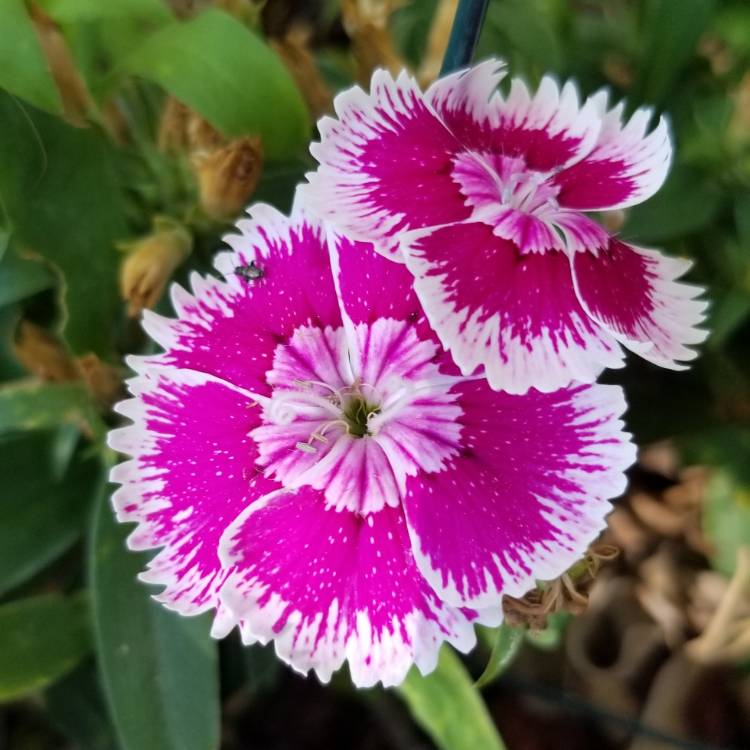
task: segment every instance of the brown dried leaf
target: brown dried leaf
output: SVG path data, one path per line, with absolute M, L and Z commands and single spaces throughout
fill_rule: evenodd
M 62 382 L 75 380 L 79 378 L 79 372 L 75 362 L 60 340 L 43 328 L 29 321 L 24 320 L 19 324 L 14 344 L 14 353 L 21 364 L 32 374 L 45 381 L 52 382 Z
M 332 111 L 332 92 L 325 82 L 316 65 L 309 44 L 311 33 L 309 29 L 301 25 L 295 25 L 282 38 L 270 40 L 270 45 L 282 60 L 293 77 L 304 98 L 311 116 L 315 121 L 323 114 Z
M 40 44 L 61 97 L 65 117 L 73 126 L 82 127 L 87 126 L 87 116 L 92 106 L 92 100 L 85 83 L 76 66 L 73 56 L 59 27 L 45 12 L 35 5 L 31 5 L 29 10 Z

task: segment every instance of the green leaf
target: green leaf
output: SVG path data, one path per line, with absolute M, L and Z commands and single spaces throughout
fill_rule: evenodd
M 478 688 L 482 688 L 496 679 L 511 663 L 517 654 L 524 640 L 525 629 L 508 625 L 504 623 L 499 628 L 493 629 L 480 628 L 481 637 L 491 644 L 491 654 L 484 671 L 474 684 Z
M 91 646 L 88 628 L 88 618 L 85 600 L 80 596 L 68 598 L 55 594 L 48 594 L 16 601 L 0 606 L 0 701 L 14 700 L 43 688 L 74 668 L 89 651 Z
M 508 55 L 508 47 L 519 53 L 519 60 L 525 64 L 535 63 L 539 69 L 546 72 L 560 68 L 562 57 L 562 52 L 555 32 L 547 16 L 540 10 L 539 3 L 532 0 L 504 0 L 490 4 L 487 12 L 484 44 L 490 41 L 490 31 L 504 39 L 505 43 L 495 44 L 494 49 L 486 50 L 488 54 L 498 54 L 498 46 L 503 54 Z
M 245 673 L 245 687 L 251 695 L 258 695 L 269 692 L 278 685 L 283 676 L 283 665 L 275 653 L 273 644 L 245 646 L 240 643 L 241 655 Z
M 530 630 L 526 632 L 526 639 L 529 643 L 542 650 L 552 651 L 558 648 L 561 642 L 571 616 L 567 611 L 550 614 L 547 620 L 547 627 L 542 630 L 536 631 Z
M 710 321 L 711 333 L 708 345 L 713 349 L 721 349 L 732 336 L 750 317 L 750 291 L 743 289 L 730 289 L 715 301 L 712 307 Z
M 62 477 L 55 476 L 52 460 L 54 435 L 36 433 L 0 440 L 0 484 L 3 488 L 3 496 L 0 502 L 0 595 L 27 581 L 72 546 L 82 533 L 97 486 L 100 469 L 96 459 L 75 457 Z
M 55 286 L 57 279 L 51 268 L 45 265 L 37 258 L 24 257 L 15 246 L 11 245 L 4 253 L 0 253 L 0 308 L 23 300 L 39 292 Z
M 304 179 L 305 172 L 311 168 L 310 164 L 302 160 L 271 163 L 264 165 L 262 176 L 257 189 L 253 197 L 253 201 L 269 203 L 284 213 L 290 212 L 294 196 L 296 185 Z
M 151 600 L 147 587 L 135 578 L 144 567 L 148 556 L 127 551 L 124 540 L 131 529 L 117 523 L 106 498 L 102 498 L 95 520 L 89 562 L 97 654 L 109 707 L 123 750 L 208 750 L 219 746 L 219 694 L 216 644 L 208 637 L 208 625 L 205 618 L 184 618 Z
M 18 305 L 12 305 L 7 307 L 0 307 L 0 382 L 14 380 L 28 375 L 18 361 L 13 350 L 13 341 L 21 315 L 21 311 Z
M 673 170 L 662 189 L 653 197 L 645 202 L 628 210 L 627 219 L 622 231 L 623 236 L 639 242 L 650 242 L 657 243 L 675 239 L 703 229 L 710 225 L 716 217 L 721 206 L 722 194 L 701 172 L 679 166 Z
M 127 235 L 120 191 L 113 166 L 111 153 L 103 136 L 92 129 L 76 129 L 55 118 L 28 107 L 23 108 L 9 96 L 0 91 L 0 196 L 14 229 L 14 237 L 19 244 L 52 262 L 62 273 L 64 280 L 63 298 L 66 310 L 63 333 L 75 354 L 93 351 L 103 357 L 110 355 L 113 345 L 112 327 L 120 306 L 117 288 L 118 255 L 113 244 Z
M 150 36 L 123 61 L 123 67 L 130 72 L 158 83 L 184 103 L 201 114 L 228 137 L 255 134 L 261 135 L 265 156 L 270 159 L 290 157 L 304 148 L 310 135 L 309 119 L 305 105 L 290 75 L 279 58 L 261 39 L 235 19 L 219 10 L 207 10 L 188 22 L 167 25 Z
M 437 0 L 412 0 L 411 2 L 398 4 L 390 18 L 390 30 L 397 48 L 406 59 L 417 69 L 423 57 L 430 29 L 438 4 Z
M 471 679 L 457 655 L 447 647 L 442 647 L 437 669 L 425 678 L 413 667 L 402 685 L 397 690 L 408 706 L 414 718 L 431 737 L 441 750 L 502 750 L 504 746 L 490 717 L 478 691 L 472 684 Z
M 0 433 L 16 430 L 31 430 L 55 427 L 65 424 L 81 425 L 92 418 L 93 407 L 88 393 L 82 383 L 44 383 L 33 380 L 25 380 L 0 387 Z
M 699 39 L 707 27 L 715 6 L 714 0 L 646 0 L 644 15 L 641 26 L 644 40 L 644 46 L 636 98 L 653 103 L 660 103 L 669 92 L 685 65 L 693 55 Z
M 46 712 L 50 719 L 75 746 L 87 750 L 118 750 L 117 743 L 100 688 L 96 668 L 93 660 L 88 660 L 45 691 L 44 701 Z
M 740 483 L 733 475 L 726 471 L 718 471 L 709 484 L 703 518 L 705 533 L 711 541 L 714 549 L 711 562 L 715 568 L 730 577 L 735 570 L 737 553 L 740 547 L 750 545 L 750 486 Z
M 750 251 L 750 195 L 744 192 L 736 197 L 734 205 L 734 214 L 738 237 L 741 244 L 745 251 Z
M 0 87 L 36 106 L 56 114 L 62 112 L 62 104 L 59 93 L 50 72 L 32 22 L 28 15 L 24 0 L 1 0 L 0 5 L 0 26 L 4 42 L 0 46 Z
M 121 0 L 107 2 L 100 0 L 36 0 L 38 4 L 58 23 L 93 21 L 109 18 L 152 18 L 170 20 L 172 15 L 165 3 L 160 0 Z

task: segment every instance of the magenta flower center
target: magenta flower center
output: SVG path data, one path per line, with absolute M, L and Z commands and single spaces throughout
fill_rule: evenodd
M 512 157 L 490 152 L 465 151 L 455 156 L 452 176 L 466 198 L 466 202 L 477 210 L 498 208 L 500 205 L 512 208 L 524 213 L 542 215 L 546 209 L 555 209 L 559 207 L 556 198 L 560 188 L 550 183 L 551 173 L 529 169 L 523 157 Z
M 460 444 L 459 408 L 451 388 L 457 379 L 443 376 L 434 362 L 436 344 L 419 338 L 410 323 L 383 318 L 372 324 L 338 328 L 303 326 L 296 330 L 290 340 L 277 346 L 267 380 L 273 391 L 263 406 L 263 424 L 250 433 L 259 446 L 259 468 L 291 489 L 307 485 L 324 491 L 330 504 L 365 514 L 400 503 L 407 476 L 441 470 L 446 459 L 457 452 Z

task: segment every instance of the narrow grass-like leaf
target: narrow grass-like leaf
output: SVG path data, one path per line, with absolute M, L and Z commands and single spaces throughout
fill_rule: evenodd
M 87 660 L 67 675 L 45 690 L 44 703 L 47 714 L 51 720 L 76 747 L 82 750 L 119 750 L 100 687 L 96 667 L 94 660 Z
M 481 628 L 481 636 L 486 642 L 490 643 L 492 648 L 489 659 L 484 671 L 474 684 L 478 688 L 482 688 L 496 679 L 510 664 L 518 652 L 524 640 L 525 629 L 504 624 L 495 629 Z
M 34 380 L 23 380 L 0 387 L 0 433 L 18 430 L 31 430 L 57 427 L 66 424 L 83 426 L 92 419 L 94 414 L 91 399 L 82 382 L 47 383 Z
M 103 496 L 94 523 L 89 560 L 97 656 L 110 711 L 123 750 L 210 750 L 219 746 L 219 693 L 216 643 L 209 638 L 206 618 L 185 618 L 150 600 L 148 587 L 136 580 L 137 573 L 144 567 L 147 556 L 126 550 L 125 537 L 130 529 L 116 523 L 107 498 Z
M 408 706 L 413 717 L 431 737 L 441 750 L 501 750 L 505 747 L 489 715 L 479 692 L 474 686 L 469 675 L 457 655 L 447 647 L 442 648 L 437 669 L 425 678 L 414 667 L 402 685 L 397 690 Z
M 0 607 L 0 702 L 20 698 L 43 688 L 75 667 L 89 651 L 91 647 L 85 598 L 79 596 L 68 598 L 55 594 L 47 594 L 11 602 Z
M 29 433 L 0 440 L 0 485 L 3 489 L 0 505 L 0 596 L 31 578 L 71 547 L 82 534 L 97 487 L 100 471 L 97 459 L 75 456 L 62 476 L 56 476 L 53 463 L 54 433 Z
M 641 60 L 641 68 L 635 98 L 656 104 L 661 103 L 695 51 L 700 37 L 705 31 L 715 7 L 715 0 L 645 0 L 642 26 L 644 35 L 644 47 Z

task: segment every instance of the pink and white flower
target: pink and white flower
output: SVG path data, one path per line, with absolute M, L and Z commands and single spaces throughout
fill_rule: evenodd
M 561 87 L 546 76 L 533 96 L 521 80 L 513 79 L 507 98 L 496 90 L 505 73 L 503 62 L 491 60 L 436 81 L 424 94 L 405 71 L 395 79 L 382 69 L 374 73 L 369 95 L 357 86 L 336 96 L 336 118 L 324 117 L 319 124 L 321 140 L 310 147 L 320 165 L 302 191 L 310 206 L 353 238 L 374 243 L 380 253 L 406 264 L 428 319 L 464 375 L 483 367 L 491 387 L 521 394 L 533 387 L 548 393 L 575 380 L 592 383 L 604 367 L 623 367 L 622 345 L 658 365 L 677 369 L 697 355 L 689 346 L 701 342 L 707 334 L 696 327 L 704 318 L 705 302 L 696 299 L 702 289 L 677 282 L 691 264 L 621 242 L 583 212 L 626 208 L 650 198 L 664 182 L 672 156 L 668 128 L 663 119 L 649 132 L 650 110 L 641 108 L 625 121 L 623 103 L 608 109 L 607 92 L 599 92 L 582 103 L 572 82 Z
M 133 397 L 117 406 L 133 423 L 110 433 L 110 446 L 133 457 L 113 469 L 112 480 L 121 485 L 112 498 L 119 520 L 138 524 L 128 540 L 131 549 L 160 549 L 141 578 L 164 587 L 156 599 L 183 614 L 215 611 L 213 634 L 219 638 L 238 625 L 245 643 L 274 641 L 278 655 L 302 673 L 313 669 L 324 682 L 347 660 L 356 685 L 398 684 L 413 663 L 425 674 L 433 668 L 444 640 L 465 652 L 474 645 L 473 622 L 500 623 L 502 594 L 522 595 L 539 579 L 553 579 L 579 558 L 604 525 L 610 499 L 622 493 L 635 450 L 619 418 L 626 405 L 620 387 L 577 384 L 553 393 L 516 396 L 491 390 L 483 378 L 461 376 L 427 324 L 406 266 L 389 262 L 370 247 L 335 234 L 297 208 L 289 220 L 267 206 L 258 206 L 227 241 L 232 249 L 217 256 L 216 267 L 227 280 L 192 276 L 192 293 L 175 285 L 171 291 L 177 319 L 145 313 L 144 327 L 165 351 L 128 360 L 138 375 L 128 383 Z

